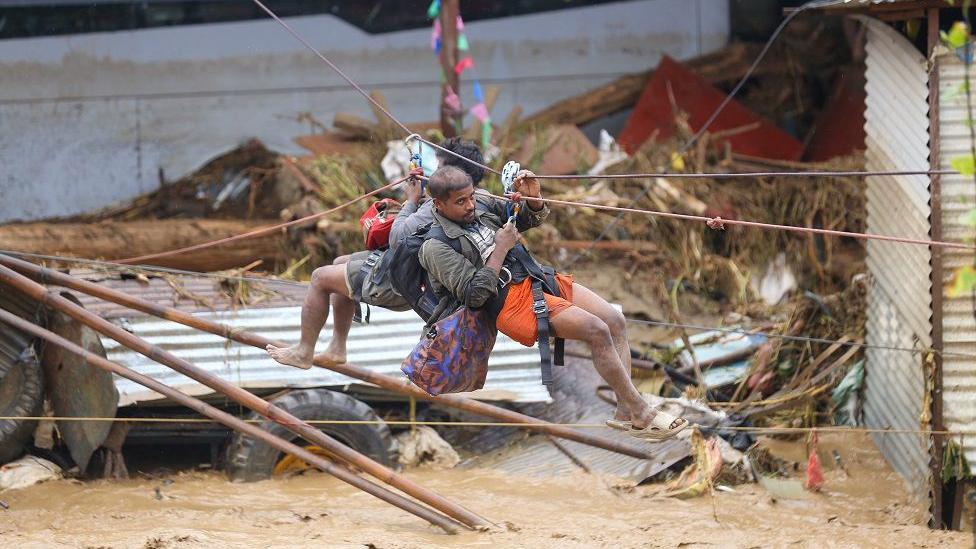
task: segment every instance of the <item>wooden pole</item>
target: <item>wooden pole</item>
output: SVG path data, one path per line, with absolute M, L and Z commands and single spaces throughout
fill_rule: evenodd
M 425 520 L 451 534 L 458 533 L 458 523 L 385 488 L 360 477 L 348 470 L 262 429 L 144 375 L 133 371 L 87 350 L 52 332 L 31 323 L 7 311 L 0 309 L 0 321 L 64 349 L 85 359 L 88 364 L 140 384 L 229 428 L 266 443 L 281 451 L 292 455 L 345 482 L 378 498 Z
M 457 48 L 458 31 L 456 25 L 459 9 L 458 0 L 443 0 L 441 4 L 441 11 L 439 16 L 442 30 L 441 39 L 440 61 L 443 74 L 440 121 L 441 129 L 445 137 L 453 137 L 457 135 L 460 120 L 458 116 L 449 114 L 445 100 L 449 89 L 460 95 L 459 82 L 459 76 L 455 71 L 455 67 L 458 61 Z
M 443 395 L 432 397 L 405 379 L 376 373 L 365 368 L 349 364 L 334 364 L 319 359 L 316 365 L 394 392 L 491 418 L 503 422 L 515 423 L 536 431 L 640 459 L 656 459 L 655 453 L 648 448 L 623 443 L 540 420 L 536 418 L 469 398 L 453 395 Z M 161 318 L 175 322 L 241 343 L 263 349 L 269 344 L 285 346 L 283 342 L 274 341 L 262 336 L 194 316 L 176 309 L 159 305 L 28 262 L 0 254 L 0 265 L 5 265 L 41 282 L 65 287 Z
M 48 291 L 42 286 L 6 267 L 0 265 L 0 282 L 13 286 L 38 302 L 61 311 L 98 332 L 117 341 L 122 345 L 207 386 L 265 417 L 278 423 L 290 431 L 323 448 L 359 469 L 475 529 L 485 529 L 491 525 L 485 519 L 436 493 L 420 486 L 379 463 L 363 455 L 273 404 L 154 345 L 101 318 L 53 291 Z

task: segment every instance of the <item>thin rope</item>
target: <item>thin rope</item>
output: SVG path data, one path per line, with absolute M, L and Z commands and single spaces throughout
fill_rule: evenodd
M 289 222 L 274 225 L 228 237 L 177 249 L 118 260 L 119 264 L 129 264 L 181 254 L 231 242 L 259 236 L 284 229 L 295 225 L 307 223 L 338 211 L 367 198 L 389 189 L 412 177 L 408 175 L 330 209 L 303 217 Z
M 368 93 L 349 77 L 336 65 L 302 37 L 298 32 L 293 29 L 259 0 L 252 0 L 255 4 L 283 27 L 283 28 L 326 63 L 341 77 L 351 86 L 392 121 L 398 125 L 407 134 L 411 133 L 409 128 L 401 122 L 381 104 L 370 96 Z
M 788 177 L 859 177 L 882 176 L 935 175 L 960 175 L 959 171 L 953 170 L 940 169 L 938 170 L 887 170 L 865 171 L 791 171 L 757 172 L 680 173 L 668 172 L 628 174 L 563 175 L 535 175 L 539 179 L 560 179 L 575 180 L 598 179 L 639 179 L 650 178 L 695 179 L 703 178 L 714 179 L 753 178 Z
M 382 420 L 303 420 L 304 423 L 318 425 L 380 425 L 415 426 L 470 427 L 486 428 L 497 427 L 524 428 L 534 429 L 556 426 L 571 428 L 609 428 L 603 423 L 542 423 L 534 424 L 499 422 Z M 915 429 L 885 429 L 833 426 L 805 427 L 768 427 L 746 426 L 717 426 L 699 426 L 705 429 L 716 431 L 724 430 L 763 433 L 798 433 L 815 431 L 822 432 L 885 434 L 963 435 L 974 435 L 976 431 L 929 430 Z M 219 423 L 214 420 L 203 418 L 121 417 L 12 416 L 0 416 L 0 421 L 12 420 L 35 421 L 119 422 L 146 423 Z M 257 424 L 276 421 L 266 419 L 241 419 L 245 422 Z
M 919 239 L 835 230 L 756 222 L 752 221 L 726 219 L 719 217 L 710 217 L 687 214 L 592 204 L 545 198 L 523 197 L 548 203 L 625 213 L 634 213 L 674 219 L 705 222 L 708 227 L 714 229 L 724 229 L 724 225 L 736 225 L 756 228 L 769 229 L 844 237 L 867 240 L 875 240 L 937 247 L 976 250 L 976 245 L 960 243 Z M 511 200 L 511 198 L 488 193 L 489 195 L 501 200 Z
M 792 12 L 781 22 L 767 41 L 763 48 L 743 76 L 732 90 L 723 100 L 698 131 L 692 137 L 685 149 L 695 142 L 703 135 L 724 109 L 738 93 L 764 58 L 775 40 L 794 18 L 807 8 L 812 7 L 817 4 L 817 0 L 812 0 L 803 4 L 796 10 Z

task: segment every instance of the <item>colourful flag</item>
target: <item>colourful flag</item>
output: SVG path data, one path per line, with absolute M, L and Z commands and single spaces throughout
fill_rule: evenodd
M 434 21 L 431 34 L 431 47 L 434 51 L 439 53 L 442 32 L 442 28 L 439 19 Z
M 482 123 L 489 119 L 489 113 L 486 106 L 484 102 L 479 102 L 470 109 L 470 113 Z
M 441 0 L 433 0 L 430 5 L 427 11 L 427 15 L 429 19 L 434 19 L 439 16 L 441 5 Z
M 465 34 L 461 33 L 458 37 L 457 46 L 459 51 L 468 51 L 470 47 L 468 40 Z
M 479 81 L 477 79 L 473 81 L 472 89 L 474 98 L 478 102 L 484 102 L 484 95 Z
M 459 75 L 466 70 L 474 67 L 474 62 L 472 57 L 468 56 L 463 58 L 456 64 L 455 68 L 455 72 Z
M 492 125 L 490 116 L 483 121 L 482 130 L 482 134 L 481 138 L 482 142 L 482 146 L 486 151 L 490 143 L 492 132 Z

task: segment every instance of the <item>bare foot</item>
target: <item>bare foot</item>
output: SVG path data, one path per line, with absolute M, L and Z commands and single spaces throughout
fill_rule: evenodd
M 651 424 L 651 422 L 658 412 L 646 404 L 639 413 L 633 414 L 632 423 L 633 430 L 642 430 Z
M 273 359 L 282 364 L 291 366 L 302 369 L 307 369 L 311 368 L 312 352 L 303 348 L 300 344 L 288 347 L 278 347 L 268 344 L 266 350 Z
M 340 352 L 334 351 L 330 349 L 326 349 L 326 350 L 314 356 L 313 362 L 324 362 L 330 364 L 342 364 L 346 363 L 346 354 L 344 351 Z

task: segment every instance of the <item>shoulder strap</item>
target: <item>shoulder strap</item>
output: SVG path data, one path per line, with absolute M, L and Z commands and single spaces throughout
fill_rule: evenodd
M 427 237 L 432 238 L 447 244 L 458 253 L 462 253 L 461 244 L 458 239 L 448 237 L 441 226 L 436 224 L 432 224 L 427 232 Z

